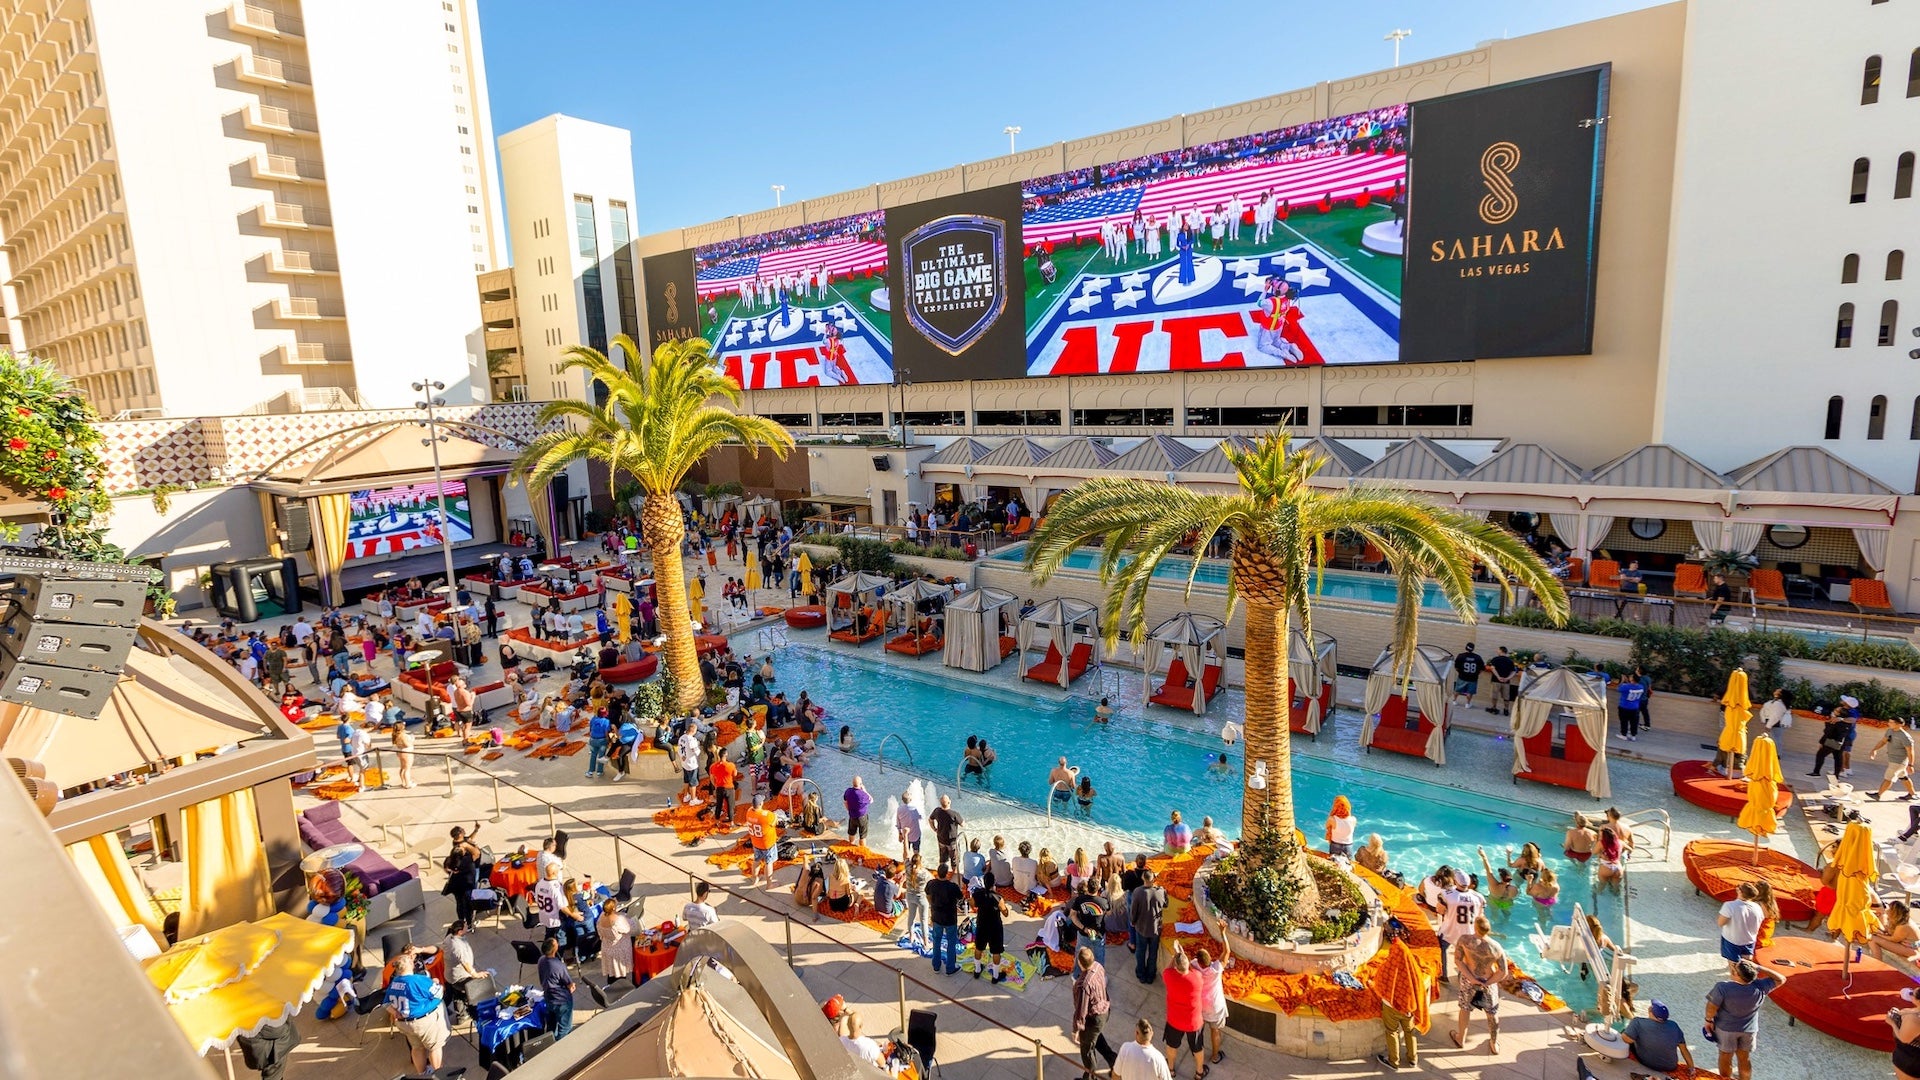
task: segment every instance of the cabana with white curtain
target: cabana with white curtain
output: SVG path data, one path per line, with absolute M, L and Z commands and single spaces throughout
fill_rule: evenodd
M 1436 765 L 1445 765 L 1445 742 L 1449 706 L 1448 679 L 1453 655 L 1438 646 L 1422 643 L 1409 652 L 1392 646 L 1382 650 L 1369 675 L 1364 697 L 1361 745 L 1369 750 L 1376 748 L 1432 759 Z
M 890 583 L 886 578 L 856 571 L 844 576 L 830 585 L 827 591 L 827 611 L 831 639 L 857 644 L 879 637 L 885 630 L 885 617 L 878 610 L 878 599 Z
M 1216 654 L 1217 643 L 1225 627 L 1219 619 L 1184 612 L 1161 623 L 1149 632 L 1145 645 L 1143 672 L 1149 703 L 1190 711 L 1197 715 L 1204 715 L 1207 702 L 1220 692 L 1224 663 Z M 1162 657 L 1172 654 L 1164 681 L 1156 691 L 1153 685 Z
M 924 579 L 913 579 L 888 591 L 881 599 L 888 613 L 888 624 L 901 632 L 886 642 L 886 651 L 917 657 L 944 649 L 944 639 L 934 632 L 936 621 L 933 611 L 921 612 L 922 605 L 932 608 L 931 601 L 943 601 L 951 597 L 951 589 Z
M 1288 664 L 1289 725 L 1291 730 L 1314 738 L 1333 709 L 1338 675 L 1336 657 L 1337 646 L 1334 637 L 1321 631 L 1313 631 L 1311 645 L 1305 632 L 1297 627 L 1291 631 Z
M 1098 660 L 1098 611 L 1093 604 L 1066 598 L 1044 601 L 1021 620 L 1018 630 L 1019 671 L 1025 679 L 1056 684 L 1064 689 Z M 1048 643 L 1044 660 L 1030 666 L 1027 661 L 1027 652 L 1042 635 Z
M 1608 713 L 1605 683 L 1562 666 L 1542 672 L 1530 671 L 1519 692 L 1511 717 L 1514 758 L 1512 771 L 1516 784 L 1520 778 L 1585 791 L 1597 798 L 1610 797 L 1606 745 Z
M 1001 632 L 1001 619 L 1017 601 L 1013 594 L 996 588 L 982 587 L 967 591 L 946 605 L 946 639 L 943 655 L 944 666 L 979 672 L 990 670 L 1017 648 L 1016 637 Z

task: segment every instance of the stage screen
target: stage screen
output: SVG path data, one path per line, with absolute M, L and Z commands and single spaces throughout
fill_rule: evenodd
M 747 389 L 929 381 L 1443 361 L 1590 353 L 1609 69 L 1603 65 L 1406 105 L 1398 104 L 844 217 L 647 258 L 648 315 L 655 343 L 690 335 L 696 292 L 699 329 L 724 369 Z
M 870 212 L 702 246 L 693 252 L 700 330 L 723 369 L 745 388 L 858 385 L 892 382 L 893 351 L 886 272 L 888 255 L 884 212 Z
M 404 487 L 351 492 L 346 560 L 367 559 L 436 547 L 443 542 L 436 488 L 431 482 Z M 473 514 L 465 481 L 446 481 L 445 486 L 449 537 L 455 545 L 474 539 Z

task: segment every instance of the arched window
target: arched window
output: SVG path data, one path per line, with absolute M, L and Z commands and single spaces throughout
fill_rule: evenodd
M 1837 317 L 1834 344 L 1836 348 L 1849 348 L 1851 343 L 1854 315 L 1854 305 L 1850 303 L 1843 303 L 1839 308 Z
M 1843 397 L 1835 395 L 1829 398 L 1825 423 L 1824 438 L 1828 440 L 1836 440 L 1840 438 L 1844 405 Z
M 1912 193 L 1915 162 L 1915 152 L 1910 151 L 1900 154 L 1897 164 L 1893 198 L 1904 199 L 1910 197 Z
M 1861 105 L 1875 104 L 1879 99 L 1882 68 L 1882 58 L 1878 54 L 1867 58 L 1864 67 L 1861 95 Z
M 1860 263 L 1860 256 L 1856 253 L 1849 253 L 1843 258 L 1842 284 L 1850 284 L 1857 283 Z
M 1890 299 L 1883 303 L 1880 315 L 1877 343 L 1882 346 L 1894 345 L 1895 327 L 1898 316 L 1898 301 Z
M 1861 157 L 1854 162 L 1852 170 L 1852 178 L 1849 203 L 1864 203 L 1867 198 L 1867 191 L 1870 167 L 1869 158 Z
M 1886 397 L 1882 395 L 1873 398 L 1870 404 L 1868 431 L 1867 438 L 1871 440 L 1881 440 L 1884 436 L 1885 419 L 1888 401 Z
M 1904 252 L 1900 249 L 1893 249 L 1887 254 L 1885 266 L 1885 280 L 1896 281 L 1903 279 L 1904 265 Z

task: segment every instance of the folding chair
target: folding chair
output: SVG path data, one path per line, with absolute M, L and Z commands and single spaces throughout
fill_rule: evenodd
M 906 1039 L 907 1044 L 918 1054 L 927 1069 L 942 1075 L 936 1056 L 937 1038 L 937 1014 L 929 1010 L 916 1009 L 909 1011 Z M 928 1075 L 923 1071 L 922 1076 Z
M 500 927 L 501 897 L 492 887 L 483 886 L 474 890 L 470 895 L 469 910 L 472 918 L 475 923 L 482 914 L 491 914 L 495 930 Z
M 381 934 L 379 939 L 381 947 L 383 965 L 392 962 L 394 958 L 404 953 L 412 944 L 410 928 L 401 927 Z
M 542 957 L 542 951 L 540 945 L 534 941 L 522 939 L 513 939 L 510 943 L 519 966 L 515 982 L 524 984 L 524 968 L 529 965 L 537 966 Z

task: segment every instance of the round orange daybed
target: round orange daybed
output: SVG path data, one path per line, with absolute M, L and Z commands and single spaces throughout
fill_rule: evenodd
M 823 607 L 818 604 L 808 606 L 799 606 L 787 609 L 784 615 L 785 622 L 791 629 L 811 629 L 824 627 L 826 623 L 826 615 Z
M 1706 809 L 1736 817 L 1745 809 L 1747 799 L 1745 781 L 1728 779 L 1713 772 L 1709 761 L 1690 760 L 1676 763 L 1669 772 L 1675 794 L 1688 802 Z M 1790 805 L 1793 797 L 1792 789 L 1782 786 L 1776 801 L 1776 813 L 1784 813 Z
M 598 676 L 609 684 L 637 683 L 653 675 L 658 670 L 659 663 L 658 654 L 648 654 L 636 661 L 599 669 Z
M 1850 986 L 1842 977 L 1842 945 L 1820 939 L 1782 936 L 1758 953 L 1760 962 L 1782 968 L 1789 974 L 1784 984 L 1772 992 L 1769 999 L 1796 1021 L 1850 1043 L 1887 1054 L 1893 1050 L 1894 1040 L 1885 1016 L 1890 1008 L 1907 1007 L 1898 992 L 1914 985 L 1914 980 L 1896 968 L 1867 956 L 1852 964 Z
M 1751 840 L 1702 840 L 1688 843 L 1683 850 L 1682 860 L 1688 878 L 1697 890 L 1721 902 L 1732 900 L 1741 882 L 1765 880 L 1772 886 L 1782 923 L 1803 923 L 1814 919 L 1816 897 L 1821 888 L 1820 874 L 1809 865 L 1781 852 L 1762 847 L 1756 866 Z

